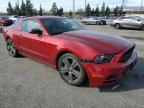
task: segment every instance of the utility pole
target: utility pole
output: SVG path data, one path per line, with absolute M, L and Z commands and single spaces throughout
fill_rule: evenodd
M 19 4 L 19 0 L 17 0 L 18 6 Z
M 75 0 L 73 0 L 73 16 L 75 16 Z
M 120 14 L 124 13 L 123 12 L 123 11 L 125 0 L 122 0 L 121 12 Z
M 87 1 L 85 0 L 85 16 L 86 14 L 86 9 Z
M 141 2 L 140 12 L 142 12 L 143 0 Z

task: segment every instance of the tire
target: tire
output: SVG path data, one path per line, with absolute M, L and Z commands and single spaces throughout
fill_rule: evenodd
M 142 25 L 141 30 L 144 31 L 144 25 Z
M 97 25 L 101 25 L 101 23 L 97 21 L 96 24 Z
M 10 56 L 14 57 L 18 57 L 19 55 L 19 54 L 16 48 L 15 47 L 15 46 L 11 39 L 7 39 L 6 42 L 7 50 Z
M 120 29 L 120 24 L 116 24 L 114 25 L 115 29 Z
M 106 25 L 106 21 L 104 20 L 101 21 L 102 25 Z
M 58 68 L 60 75 L 64 81 L 71 85 L 75 86 L 79 86 L 83 84 L 86 80 L 86 74 L 84 69 L 80 63 L 80 60 L 74 55 L 70 53 L 65 53 L 67 54 L 62 55 L 59 60 L 58 63 Z

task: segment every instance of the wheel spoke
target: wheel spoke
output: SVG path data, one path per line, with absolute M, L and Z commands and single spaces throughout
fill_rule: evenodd
M 74 60 L 73 59 L 71 66 L 73 70 L 77 65 L 77 62 Z
M 15 54 L 15 49 L 13 48 L 11 48 L 12 54 Z
M 63 67 L 59 70 L 62 71 L 60 72 L 64 74 L 68 72 L 67 69 L 67 67 Z
M 72 73 L 72 75 L 73 73 L 75 77 L 80 78 L 80 74 L 77 70 L 73 70 Z
M 63 60 L 64 63 L 68 68 L 69 64 L 69 63 L 67 59 L 65 57 Z
M 68 78 L 69 82 L 72 82 L 73 81 L 73 77 L 71 72 L 69 72 Z

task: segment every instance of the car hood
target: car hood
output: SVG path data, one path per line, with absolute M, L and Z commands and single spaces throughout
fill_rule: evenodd
M 119 53 L 121 50 L 126 48 L 129 47 L 133 46 L 133 43 L 132 43 L 125 39 L 121 37 L 117 36 L 108 35 L 96 32 L 84 30 L 76 30 L 78 31 L 73 31 L 62 33 L 60 36 L 60 38 L 63 38 L 67 40 L 81 43 L 87 45 L 92 48 L 101 53 Z

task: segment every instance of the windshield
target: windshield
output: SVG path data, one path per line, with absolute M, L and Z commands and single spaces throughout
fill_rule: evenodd
M 41 19 L 42 22 L 50 34 L 53 35 L 62 34 L 60 33 L 71 31 L 78 30 L 82 29 L 81 25 L 80 25 L 74 21 L 70 20 L 66 18 L 48 18 L 46 19 Z
M 21 18 L 18 16 L 14 16 L 14 18 Z
M 140 16 L 141 19 L 144 20 L 144 16 Z

